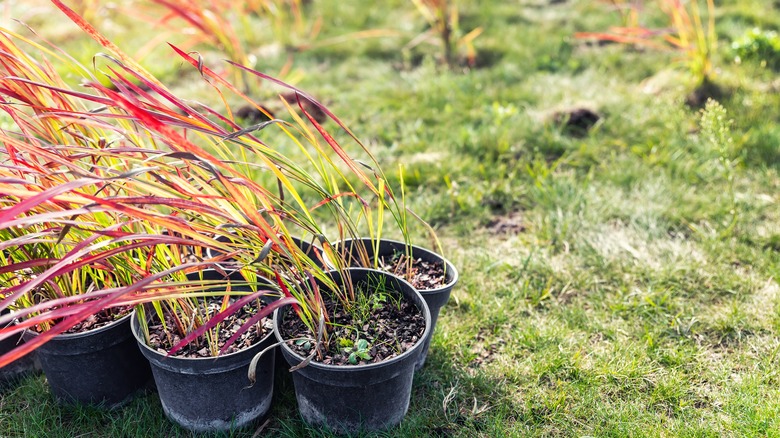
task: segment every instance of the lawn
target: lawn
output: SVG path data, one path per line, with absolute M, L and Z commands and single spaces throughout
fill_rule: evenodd
M 461 280 L 441 314 L 426 367 L 416 374 L 409 412 L 401 426 L 380 436 L 780 436 L 780 309 L 780 82 L 777 70 L 748 58 L 737 64 L 730 44 L 751 29 L 780 30 L 780 5 L 772 0 L 716 1 L 717 51 L 712 55 L 717 104 L 685 103 L 696 84 L 679 51 L 596 42 L 575 37 L 576 32 L 602 32 L 622 21 L 608 3 L 585 0 L 466 0 L 459 2 L 461 35 L 480 26 L 484 32 L 475 38 L 476 66 L 442 66 L 439 48 L 429 44 L 409 45 L 428 26 L 410 1 L 386 0 L 378 6 L 357 0 L 313 0 L 303 9 L 309 28 L 321 17 L 321 32 L 312 42 L 304 33 L 258 25 L 249 17 L 235 22 L 257 69 L 273 75 L 280 73 L 323 101 L 365 142 L 387 170 L 404 164 L 407 203 L 435 227 L 448 258 L 459 268 Z M 156 393 L 149 393 L 114 411 L 56 405 L 49 394 L 43 376 L 33 376 L 3 390 L 0 400 L 0 437 L 85 437 L 190 436 L 164 418 Z M 0 3 L 1 25 L 21 28 L 10 19 L 18 17 L 89 66 L 100 48 L 43 0 Z M 162 41 L 192 42 L 185 34 L 155 32 L 163 35 L 142 62 L 181 95 L 216 103 L 196 71 L 175 60 Z M 150 24 L 142 8 L 125 15 L 116 3 L 83 1 L 94 6 L 93 23 L 129 53 L 138 53 L 149 41 Z M 297 414 L 290 376 L 276 376 L 276 401 L 267 422 L 229 436 L 330 436 L 329 432 L 308 428 Z M 571 111 L 598 114 L 599 120 L 586 131 L 566 124 Z M 642 22 L 663 28 L 663 16 L 649 1 Z M 194 47 L 216 66 L 224 56 L 204 44 Z M 249 85 L 259 99 L 271 98 L 275 89 Z M 312 47 L 293 51 L 287 45 L 308 43 Z M 371 30 L 380 35 L 364 39 L 358 32 Z

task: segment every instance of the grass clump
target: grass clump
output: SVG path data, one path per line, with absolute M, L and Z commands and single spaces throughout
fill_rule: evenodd
M 735 62 L 740 63 L 744 61 L 752 61 L 757 62 L 763 67 L 768 67 L 776 70 L 780 68 L 780 35 L 774 31 L 763 31 L 759 28 L 754 28 L 749 30 L 739 38 L 732 43 L 731 48 L 735 55 Z

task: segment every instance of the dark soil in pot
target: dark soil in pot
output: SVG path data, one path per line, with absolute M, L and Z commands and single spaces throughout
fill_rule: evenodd
M 395 252 L 392 254 L 380 255 L 378 262 L 378 269 L 388 272 L 405 279 L 414 287 L 420 291 L 437 289 L 446 285 L 445 263 L 440 260 L 425 259 L 418 257 L 410 257 L 406 254 L 401 252 Z
M 228 275 L 224 270 L 210 269 L 203 270 L 187 274 L 187 279 L 191 281 L 195 281 L 199 279 L 210 281 L 222 282 L 226 283 L 232 281 L 242 285 L 238 288 L 246 289 L 245 280 L 239 271 L 234 271 Z M 281 297 L 282 293 L 277 291 L 278 287 L 272 280 L 262 277 L 258 277 L 257 281 L 276 291 L 260 297 L 263 302 L 268 303 Z M 288 368 L 284 360 L 277 360 L 275 374 L 283 376 L 282 378 L 289 378 Z M 307 250 L 311 251 L 312 246 L 304 242 L 298 245 L 308 254 Z M 220 287 L 215 286 L 214 290 L 219 290 Z M 279 355 L 278 348 L 275 349 Z M 212 257 L 213 253 L 207 256 Z M 224 286 L 220 289 L 225 290 Z
M 406 246 L 404 242 L 382 239 L 378 247 L 379 265 L 380 269 L 395 274 L 402 274 L 401 277 L 410 282 L 421 294 L 430 310 L 432 323 L 429 335 L 424 341 L 423 349 L 418 361 L 416 370 L 424 365 L 429 347 L 436 325 L 441 308 L 447 303 L 452 290 L 459 278 L 458 272 L 454 265 L 440 255 L 426 249 L 412 245 L 411 257 L 413 262 L 411 276 L 407 275 L 407 258 Z M 375 249 L 370 239 L 347 239 L 337 244 L 346 248 L 351 266 L 361 266 L 364 262 L 358 255 L 358 248 L 364 248 L 371 264 L 373 265 Z
M 315 361 L 331 365 L 353 365 L 375 363 L 397 356 L 410 349 L 420 340 L 425 328 L 424 316 L 413 302 L 404 299 L 400 293 L 394 291 L 375 293 L 367 292 L 358 285 L 355 293 L 364 295 L 356 300 L 365 308 L 355 312 L 347 312 L 339 301 L 331 297 L 324 297 L 326 310 L 331 322 L 327 323 L 332 342 L 322 356 L 314 356 Z M 282 337 L 287 339 L 300 338 L 316 339 L 316 335 L 309 330 L 299 318 L 286 318 L 280 328 Z M 309 356 L 313 347 L 313 342 L 297 342 L 288 346 L 294 351 L 303 356 Z M 364 313 L 361 317 L 354 313 Z
M 111 407 L 120 406 L 127 402 L 134 393 L 148 384 L 151 379 L 151 372 L 147 362 L 140 353 L 130 330 L 130 314 L 117 320 L 100 324 L 94 321 L 87 323 L 98 327 L 75 333 L 57 335 L 35 351 L 48 381 L 50 390 L 57 400 L 68 403 L 96 404 Z M 28 330 L 25 334 L 25 339 L 30 339 L 38 334 Z
M 89 316 L 63 333 L 68 334 L 74 334 L 85 333 L 89 331 L 98 329 L 112 324 L 131 314 L 132 312 L 132 307 L 123 307 L 119 309 L 109 309 Z
M 262 356 L 256 368 L 256 382 L 252 385 L 248 377 L 249 364 L 254 356 L 273 344 L 274 338 L 268 317 L 245 332 L 226 354 L 214 358 L 205 343 L 193 342 L 176 355 L 166 356 L 167 351 L 179 338 L 168 339 L 160 329 L 160 322 L 150 319 L 150 336 L 153 347 L 148 346 L 141 331 L 137 318 L 133 317 L 133 332 L 140 349 L 151 365 L 163 409 L 168 418 L 191 431 L 200 432 L 216 432 L 227 431 L 247 425 L 266 415 L 270 408 L 273 394 L 275 350 L 271 349 Z M 256 313 L 257 308 L 247 305 L 223 323 L 224 330 L 220 330 L 219 347 L 250 317 Z M 218 306 L 219 299 L 214 299 L 214 304 Z
M 369 312 L 367 323 L 355 330 L 335 330 L 331 335 L 331 345 L 322 358 L 292 372 L 299 410 L 304 420 L 313 425 L 322 425 L 342 433 L 382 430 L 399 424 L 408 410 L 415 364 L 421 351 L 422 343 L 430 331 L 430 314 L 424 301 L 416 290 L 400 278 L 376 270 L 351 268 L 345 270 L 354 285 L 382 278 L 387 300 L 382 307 L 394 308 Z M 312 337 L 310 333 L 300 325 L 291 309 L 278 309 L 273 318 L 278 340 L 291 339 L 295 336 Z M 313 347 L 312 342 L 290 340 L 282 344 L 282 353 L 290 366 L 298 366 Z M 343 315 L 339 305 L 331 302 L 331 322 L 338 324 L 355 318 Z M 365 296 L 370 309 L 374 307 L 371 298 L 380 291 L 370 286 Z M 336 283 L 343 284 L 340 272 L 332 271 Z M 367 341 L 361 348 L 360 339 Z M 393 338 L 391 333 L 398 333 L 398 338 Z M 388 321 L 398 316 L 399 321 Z M 413 326 L 405 329 L 401 325 Z
M 173 315 L 164 313 L 164 324 L 158 320 L 155 314 L 149 321 L 149 330 L 150 334 L 149 347 L 166 356 L 169 350 L 182 339 L 178 334 L 167 335 L 162 327 L 175 327 L 177 323 Z M 215 347 L 220 350 L 230 338 L 253 316 L 257 313 L 258 307 L 247 305 L 228 317 L 220 324 L 222 328 L 218 332 Z M 225 354 L 233 353 L 250 347 L 266 337 L 272 331 L 272 324 L 270 318 L 263 318 L 260 323 L 254 325 L 246 331 L 227 349 Z M 213 358 L 216 352 L 212 352 L 207 342 L 201 338 L 187 345 L 170 356 L 184 358 Z M 223 305 L 221 297 L 205 298 L 203 311 L 213 315 L 221 311 Z

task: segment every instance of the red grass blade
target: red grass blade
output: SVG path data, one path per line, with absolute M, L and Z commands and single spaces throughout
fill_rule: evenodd
M 223 311 L 210 317 L 206 323 L 190 333 L 168 351 L 169 356 L 173 355 L 191 342 L 210 330 L 243 307 L 247 304 L 266 294 L 270 290 L 261 290 L 250 295 L 243 297 L 232 304 Z M 288 300 L 282 304 L 275 304 L 278 300 L 270 304 L 265 306 L 254 316 L 261 315 L 260 318 L 266 316 L 279 306 L 291 302 L 288 298 L 284 300 Z M 225 344 L 220 352 L 222 354 L 234 343 L 237 336 L 233 335 Z M 244 333 L 251 325 L 248 320 L 237 333 Z
M 84 303 L 78 306 L 78 311 L 55 325 L 50 329 L 31 340 L 9 352 L 0 356 L 0 368 L 29 353 L 56 336 L 63 333 L 88 317 L 102 310 L 114 306 L 118 300 L 124 296 L 135 292 L 150 284 L 168 276 L 178 271 L 195 266 L 199 266 L 199 264 L 184 264 L 149 276 L 133 284 L 126 287 L 120 288 L 116 291 L 98 300 Z M 0 333 L 7 333 L 15 328 L 2 328 Z
M 66 183 L 47 190 L 18 203 L 15 206 L 0 210 L 0 230 L 7 227 L 6 223 L 18 215 L 28 212 L 33 208 L 45 202 L 50 201 L 58 196 L 72 191 L 79 188 L 95 183 L 95 180 L 87 179 L 81 179 L 70 181 Z M 0 186 L 0 196 L 4 195 L 2 188 Z

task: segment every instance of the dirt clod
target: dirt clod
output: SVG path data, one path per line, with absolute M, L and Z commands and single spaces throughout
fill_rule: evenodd
M 685 102 L 689 107 L 697 109 L 703 108 L 708 100 L 711 99 L 721 101 L 726 95 L 725 91 L 717 84 L 709 80 L 705 80 L 702 84 L 696 87 L 691 93 L 686 96 Z
M 559 125 L 563 125 L 564 132 L 575 137 L 584 137 L 590 130 L 602 117 L 594 111 L 585 107 L 580 107 L 557 112 L 553 114 L 553 121 Z
M 492 234 L 501 235 L 514 235 L 526 231 L 526 227 L 523 220 L 521 213 L 517 212 L 513 212 L 507 215 L 495 217 L 488 224 L 488 228 Z

